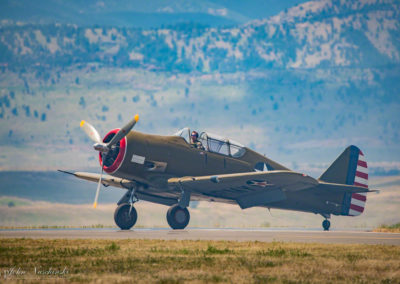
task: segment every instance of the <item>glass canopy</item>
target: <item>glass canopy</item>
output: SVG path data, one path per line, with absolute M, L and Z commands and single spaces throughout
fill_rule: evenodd
M 237 158 L 243 156 L 246 151 L 244 145 L 240 144 L 240 143 L 230 139 L 225 138 L 219 135 L 210 133 L 202 132 L 198 140 L 202 143 L 203 146 L 207 151 L 216 153 Z M 180 130 L 173 135 L 175 136 L 179 136 L 185 139 L 187 143 L 191 144 L 192 142 L 190 136 L 190 129 L 186 127 Z

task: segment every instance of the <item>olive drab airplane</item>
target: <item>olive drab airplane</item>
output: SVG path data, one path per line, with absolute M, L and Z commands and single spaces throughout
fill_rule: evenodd
M 258 207 L 285 209 L 320 214 L 324 219 L 322 224 L 325 231 L 330 229 L 330 215 L 355 216 L 360 215 L 364 210 L 368 191 L 368 169 L 364 153 L 355 146 L 349 146 L 317 180 L 305 174 L 295 172 L 233 140 L 209 133 L 204 132 L 199 135 L 185 128 L 170 136 L 149 135 L 131 130 L 139 119 L 137 114 L 124 128 L 111 130 L 102 140 L 96 129 L 84 120 L 80 125 L 89 138 L 95 142 L 94 149 L 99 152 L 101 174 L 82 172 L 63 172 L 71 174 L 78 178 L 98 183 L 94 203 L 96 208 L 101 185 L 125 188 L 126 192 L 119 201 L 114 216 L 116 224 L 123 230 L 128 230 L 136 224 L 137 213 L 133 205 L 139 200 L 170 206 L 167 212 L 167 221 L 172 229 L 183 229 L 188 225 L 190 218 L 188 207 L 190 201 L 213 201 L 239 205 L 242 209 Z M 103 177 L 103 170 L 109 175 Z

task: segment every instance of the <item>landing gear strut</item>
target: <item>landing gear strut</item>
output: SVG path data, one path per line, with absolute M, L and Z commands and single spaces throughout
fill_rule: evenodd
M 135 224 L 137 220 L 137 212 L 135 208 L 133 206 L 134 203 L 138 201 L 135 194 L 135 188 L 133 187 L 129 189 L 129 190 L 121 199 L 118 203 L 119 205 L 116 209 L 114 215 L 114 219 L 117 226 L 123 230 L 128 230 L 132 228 Z
M 174 229 L 183 229 L 188 225 L 190 218 L 190 214 L 187 208 L 183 208 L 178 204 L 174 204 L 176 205 L 171 206 L 167 212 L 167 221 L 171 228 Z
M 115 211 L 114 218 L 115 222 L 120 229 L 124 230 L 128 230 L 132 228 L 135 224 L 137 220 L 137 213 L 135 208 L 128 203 L 123 203 L 118 206 Z
M 322 223 L 322 224 L 324 231 L 329 231 L 330 225 L 330 221 L 327 219 L 325 219 Z

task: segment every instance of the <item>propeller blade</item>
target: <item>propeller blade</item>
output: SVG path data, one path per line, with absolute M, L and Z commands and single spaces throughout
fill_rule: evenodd
M 80 126 L 83 130 L 88 136 L 90 139 L 97 143 L 102 143 L 102 139 L 101 139 L 99 134 L 97 130 L 90 124 L 84 120 L 82 120 L 80 124 Z
M 93 205 L 94 209 L 95 208 L 97 207 L 97 203 L 100 189 L 102 178 L 104 167 L 102 164 L 102 169 L 100 177 L 97 188 L 95 198 Z
M 139 119 L 139 115 L 137 113 L 132 120 L 117 132 L 117 133 L 111 140 L 107 145 L 108 148 L 112 148 L 110 147 L 118 143 L 121 139 L 125 137 L 134 126 Z

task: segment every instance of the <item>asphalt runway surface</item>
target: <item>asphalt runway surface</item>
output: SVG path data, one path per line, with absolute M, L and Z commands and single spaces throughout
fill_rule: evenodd
M 251 241 L 270 242 L 274 241 L 283 242 L 329 243 L 354 244 L 373 244 L 400 245 L 400 233 L 379 233 L 363 231 L 331 231 L 327 232 L 321 231 L 299 230 L 257 229 L 203 229 L 191 228 L 183 230 L 157 229 L 134 229 L 126 231 L 111 228 L 109 229 L 4 229 L 0 230 L 0 238 L 18 238 L 63 239 L 151 239 L 174 240 L 216 240 L 239 241 Z

